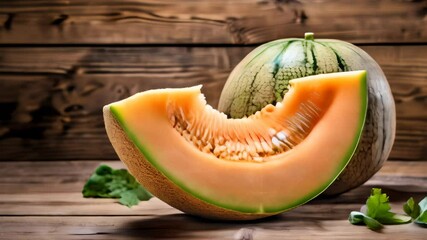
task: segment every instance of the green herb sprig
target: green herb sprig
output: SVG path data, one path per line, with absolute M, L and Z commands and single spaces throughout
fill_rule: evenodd
M 417 205 L 413 198 L 411 198 L 404 204 L 403 209 L 407 215 L 399 214 L 390 211 L 391 207 L 389 201 L 389 197 L 378 188 L 373 188 L 370 195 L 367 200 L 365 205 L 362 206 L 360 211 L 352 211 L 349 216 L 350 223 L 357 225 L 365 225 L 372 230 L 377 231 L 384 227 L 383 225 L 404 224 L 409 223 L 413 221 L 422 226 L 427 227 L 427 196 Z
M 139 184 L 132 175 L 129 174 L 127 170 L 123 169 L 114 169 L 106 165 L 100 165 L 90 177 L 84 186 L 82 192 L 83 196 L 87 198 L 91 197 L 100 198 L 119 198 L 119 203 L 126 206 L 131 207 L 135 205 L 138 205 L 140 201 L 145 201 L 150 199 L 153 196 Z

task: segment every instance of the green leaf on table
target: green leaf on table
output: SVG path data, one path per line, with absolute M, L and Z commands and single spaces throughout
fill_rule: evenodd
M 356 211 L 352 211 L 349 216 L 349 222 L 355 225 L 365 225 L 372 230 L 378 230 L 384 227 L 383 226 L 381 223 L 374 219 L 368 216 L 361 212 Z
M 122 205 L 125 205 L 129 207 L 136 205 L 138 205 L 140 201 L 144 201 L 149 200 L 152 196 L 150 193 L 140 186 L 137 187 L 137 188 L 130 190 L 124 191 L 126 192 L 121 193 L 119 201 Z
M 424 198 L 424 199 L 420 201 L 418 205 L 419 205 L 420 211 L 421 212 L 419 216 L 416 218 L 414 222 L 419 225 L 423 227 L 427 227 L 427 197 Z
M 366 215 L 374 219 L 383 224 L 402 224 L 411 222 L 411 217 L 404 215 L 394 213 L 390 211 L 391 209 L 389 202 L 389 198 L 386 194 L 381 192 L 381 189 L 377 188 L 373 188 L 371 194 L 368 198 L 366 202 Z
M 404 203 L 403 209 L 405 213 L 412 217 L 412 219 L 416 219 L 420 214 L 420 206 L 417 204 L 416 203 L 412 197 L 410 198 L 409 198 L 405 204 Z
M 131 207 L 135 205 L 138 205 L 140 201 L 138 198 L 138 197 L 134 192 L 134 190 L 129 190 L 122 193 L 120 198 L 119 201 L 120 204 L 125 205 L 129 207 Z
M 107 165 L 100 165 L 95 171 L 96 174 L 100 176 L 105 176 L 111 174 L 112 174 L 113 170 L 112 168 Z
M 373 230 L 377 230 L 383 227 L 382 223 L 383 224 L 403 224 L 411 222 L 412 218 L 409 216 L 404 215 L 391 212 L 391 207 L 389 201 L 389 197 L 378 188 L 373 188 L 370 195 L 367 200 L 365 205 L 361 206 L 360 212 L 354 211 L 351 212 L 349 218 L 350 223 L 357 225 L 365 225 L 369 228 Z M 414 211 L 411 209 L 415 209 L 413 199 L 412 200 L 408 200 L 407 205 L 405 208 L 405 211 Z M 426 204 L 427 206 L 427 199 Z
M 82 193 L 84 197 L 114 198 L 120 198 L 118 202 L 129 207 L 136 205 L 141 201 L 149 200 L 152 196 L 148 191 L 144 189 L 128 171 L 124 169 L 113 169 L 106 165 L 100 165 L 91 176 L 83 188 Z
M 427 211 L 424 211 L 414 222 L 419 225 L 423 227 L 427 227 Z
M 89 179 L 86 183 L 84 187 L 82 192 L 84 197 L 109 197 L 109 191 L 106 185 L 107 180 L 108 179 L 103 176 L 97 175 L 95 172 Z
M 140 185 L 135 189 L 134 190 L 134 191 L 139 200 L 144 201 L 148 200 L 153 197 L 150 192 L 149 192 Z

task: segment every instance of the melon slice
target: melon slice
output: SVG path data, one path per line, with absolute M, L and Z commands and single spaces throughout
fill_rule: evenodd
M 365 70 L 312 76 L 290 81 L 290 90 L 276 106 L 268 105 L 251 117 L 240 119 L 230 119 L 207 104 L 201 92 L 201 86 L 177 89 L 162 89 L 143 92 L 104 107 L 105 126 L 110 140 L 118 155 L 138 181 L 157 197 L 174 207 L 188 213 L 209 218 L 236 220 L 254 219 L 269 216 L 291 209 L 308 201 L 322 192 L 333 182 L 349 161 L 357 146 L 365 121 L 367 105 L 367 84 Z

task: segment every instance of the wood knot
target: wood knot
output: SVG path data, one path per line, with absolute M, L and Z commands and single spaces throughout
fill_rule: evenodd
M 62 25 L 69 17 L 69 15 L 65 14 L 61 14 L 50 23 L 53 25 L 59 26 Z
M 6 30 L 11 30 L 12 26 L 12 23 L 14 19 L 15 15 L 14 13 L 9 13 L 7 18 L 3 25 Z

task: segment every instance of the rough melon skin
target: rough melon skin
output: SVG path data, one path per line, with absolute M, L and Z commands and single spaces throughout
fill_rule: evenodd
M 366 69 L 368 74 L 369 105 L 363 134 L 357 150 L 349 164 L 339 177 L 323 194 L 328 195 L 336 195 L 350 190 L 361 185 L 374 175 L 382 166 L 388 157 L 394 141 L 396 121 L 395 106 L 391 91 L 384 73 L 374 59 L 361 49 L 347 42 L 330 39 L 324 39 L 314 40 L 312 34 L 306 34 L 306 39 L 282 39 L 267 43 L 255 49 L 242 60 L 231 73 L 223 89 L 219 102 L 218 110 L 234 118 L 240 118 L 254 113 L 268 104 L 273 104 L 281 99 L 287 90 L 289 80 L 301 77 L 326 73 L 359 70 Z
M 126 165 L 129 171 L 145 188 L 171 206 L 192 215 L 205 217 L 210 219 L 231 220 L 252 220 L 266 217 L 278 214 L 276 213 L 244 213 L 218 207 L 201 200 L 190 195 L 174 184 L 147 161 L 140 161 L 145 157 L 131 141 L 123 130 L 120 125 L 111 113 L 109 104 L 103 108 L 104 119 L 107 133 L 112 144 L 116 152 Z M 164 189 L 161 191 L 158 189 Z

